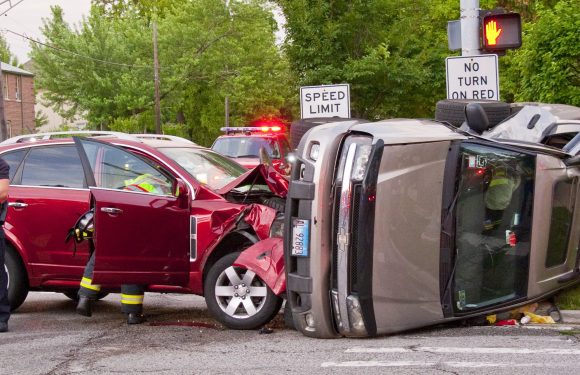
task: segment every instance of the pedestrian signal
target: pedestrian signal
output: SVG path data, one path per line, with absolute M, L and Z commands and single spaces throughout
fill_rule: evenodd
M 482 41 L 483 49 L 489 51 L 499 51 L 507 49 L 512 49 L 519 48 L 522 43 L 521 22 L 520 13 L 503 13 L 501 14 L 488 14 L 483 17 L 482 28 Z

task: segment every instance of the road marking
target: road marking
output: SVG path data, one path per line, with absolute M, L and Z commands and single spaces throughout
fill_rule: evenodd
M 548 348 L 535 349 L 523 348 L 498 347 L 494 348 L 478 347 L 471 348 L 463 347 L 424 347 L 418 346 L 413 348 L 403 347 L 356 347 L 345 350 L 346 353 L 405 353 L 422 352 L 426 353 L 467 354 L 529 354 L 552 355 L 580 355 L 580 349 L 570 349 Z
M 323 362 L 320 367 L 436 367 L 473 368 L 479 368 L 504 367 L 508 368 L 519 367 L 532 367 L 536 368 L 541 367 L 548 367 L 552 368 L 569 366 L 569 364 L 539 363 L 514 363 L 510 362 L 506 363 L 492 362 L 456 362 L 452 361 L 446 362 L 435 362 L 413 361 L 347 361 L 343 362 Z

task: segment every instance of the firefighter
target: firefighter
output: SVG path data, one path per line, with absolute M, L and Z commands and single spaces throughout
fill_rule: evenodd
M 126 314 L 128 324 L 139 324 L 145 321 L 143 313 L 144 285 L 128 284 L 121 285 L 121 302 L 122 312 Z M 97 299 L 98 295 L 101 290 L 101 286 L 92 282 L 95 260 L 95 253 L 93 250 L 85 268 L 78 293 L 79 299 L 76 310 L 81 315 L 90 317 L 92 314 L 92 302 Z M 169 194 L 170 190 L 170 185 L 162 180 L 149 174 L 144 174 L 132 179 L 125 180 L 123 190 L 135 191 L 148 193 L 161 194 Z M 92 248 L 92 228 L 77 228 L 79 232 L 77 236 L 86 236 Z
M 513 193 L 520 185 L 520 178 L 516 171 L 507 166 L 498 166 L 493 168 L 491 179 L 484 196 L 485 206 L 484 234 L 488 234 L 501 225 L 504 211 L 509 205 L 511 201 Z

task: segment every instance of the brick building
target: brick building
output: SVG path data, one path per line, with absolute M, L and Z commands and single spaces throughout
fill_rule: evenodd
M 4 100 L 4 114 L 7 126 L 8 133 L 8 137 L 24 134 L 35 133 L 35 111 L 34 74 L 30 72 L 2 62 L 1 64 L 2 76 L 2 84 Z

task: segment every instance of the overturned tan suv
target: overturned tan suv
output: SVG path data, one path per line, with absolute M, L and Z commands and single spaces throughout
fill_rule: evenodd
M 364 337 L 392 333 L 428 325 L 503 311 L 544 298 L 563 288 L 571 286 L 579 280 L 580 205 L 579 182 L 580 172 L 579 137 L 575 137 L 561 149 L 536 142 L 482 137 L 487 125 L 475 108 L 467 132 L 436 121 L 396 119 L 370 123 L 355 119 L 320 125 L 310 130 L 302 139 L 297 150 L 297 162 L 293 169 L 286 207 L 285 249 L 287 305 L 291 309 L 295 328 L 309 336 L 323 338 L 342 336 Z M 539 120 L 535 117 L 522 127 L 531 130 Z

